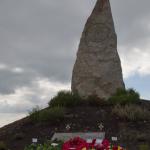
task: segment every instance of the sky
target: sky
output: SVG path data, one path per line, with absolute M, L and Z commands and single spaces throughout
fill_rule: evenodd
M 49 100 L 54 95 L 60 90 L 66 89 L 70 89 L 70 84 L 72 71 L 75 60 L 79 42 L 85 23 L 95 4 L 96 0 L 18 0 L 1 0 L 0 3 L 0 126 L 1 126 L 27 115 L 30 110 L 38 104 L 41 108 L 46 107 Z M 110 0 L 114 19 L 115 27 L 118 38 L 118 51 L 121 59 L 124 81 L 127 88 L 133 88 L 137 90 L 143 99 L 150 99 L 149 89 L 150 91 L 150 11 L 149 7 L 150 5 L 150 1 L 146 0 Z

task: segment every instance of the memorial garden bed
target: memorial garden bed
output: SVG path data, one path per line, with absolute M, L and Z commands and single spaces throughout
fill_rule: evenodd
M 76 101 L 73 105 L 70 105 L 68 101 L 68 96 L 65 95 L 61 95 L 61 99 L 66 99 L 59 107 L 59 98 L 55 104 L 53 100 L 53 105 L 48 107 L 42 110 L 39 109 L 33 110 L 29 116 L 25 118 L 8 125 L 0 129 L 0 141 L 10 149 L 13 150 L 23 150 L 25 146 L 32 144 L 32 138 L 38 138 L 38 144 L 42 144 L 46 141 L 51 139 L 54 133 L 63 132 L 67 132 L 67 133 L 71 132 L 75 133 L 76 132 L 84 132 L 82 133 L 105 131 L 106 138 L 110 141 L 112 137 L 117 137 L 118 141 L 117 142 L 118 145 L 122 145 L 130 150 L 138 150 L 139 144 L 142 147 L 147 147 L 147 145 L 150 145 L 150 119 L 149 115 L 150 109 L 150 101 L 140 100 L 134 104 L 109 104 L 102 101 L 100 102 L 94 97 L 89 98 L 95 100 L 89 100 L 85 101 L 82 103 L 80 103 L 80 100 L 77 100 L 78 96 L 73 96 Z M 130 113 L 133 109 L 138 111 L 133 111 L 134 113 Z M 129 113 L 131 116 L 130 118 L 128 115 Z M 144 114 L 144 117 L 141 116 Z M 69 96 L 70 97 L 71 92 Z

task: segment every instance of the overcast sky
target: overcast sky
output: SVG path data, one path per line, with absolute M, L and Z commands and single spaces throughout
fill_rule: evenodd
M 80 37 L 85 23 L 95 4 L 96 0 L 1 0 L 0 3 L 0 121 L 1 125 L 5 124 L 9 122 L 25 115 L 30 109 L 36 105 L 40 105 L 40 107 L 44 107 L 52 96 L 60 89 L 69 89 L 70 87 L 71 76 L 73 65 L 75 61 L 77 51 Z M 114 19 L 116 31 L 118 36 L 118 51 L 120 55 L 122 64 L 124 80 L 126 84 L 126 87 L 132 87 L 139 91 L 142 98 L 150 99 L 149 89 L 150 91 L 150 8 L 149 10 L 150 1 L 146 0 L 110 0 L 112 7 L 112 11 Z

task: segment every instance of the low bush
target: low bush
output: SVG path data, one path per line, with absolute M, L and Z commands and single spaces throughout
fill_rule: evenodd
M 63 107 L 54 107 L 46 109 L 43 110 L 39 110 L 39 108 L 35 108 L 29 113 L 29 117 L 32 122 L 44 122 L 49 121 L 56 122 L 62 120 L 64 117 L 65 111 Z
M 140 98 L 140 97 L 139 93 L 132 89 L 124 90 L 126 89 L 118 89 L 116 93 L 112 96 L 109 98 L 109 102 L 112 104 L 119 104 L 123 105 L 128 104 L 134 104 L 139 102 Z
M 7 146 L 6 145 L 4 142 L 0 141 L 0 150 L 7 150 Z
M 72 91 L 60 91 L 59 93 L 50 100 L 49 105 L 51 107 L 61 106 L 66 107 L 72 107 L 80 105 L 82 102 L 80 96 L 76 93 L 77 94 L 70 92 Z
M 150 111 L 145 108 L 143 108 L 137 105 L 129 104 L 131 105 L 127 105 L 123 106 L 119 105 L 114 106 L 114 108 L 112 110 L 112 114 L 117 116 L 121 119 L 131 121 L 135 121 L 146 120 L 150 120 Z

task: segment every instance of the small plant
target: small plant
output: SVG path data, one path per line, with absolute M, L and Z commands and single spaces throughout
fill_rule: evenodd
M 37 149 L 37 145 L 33 144 L 27 146 L 23 149 L 26 150 L 32 150 Z
M 58 145 L 54 144 L 51 143 L 51 142 L 47 142 L 43 144 L 36 144 L 38 145 L 33 144 L 26 146 L 24 150 L 61 150 L 62 144 L 62 142 L 59 142 Z
M 7 147 L 4 142 L 0 141 L 0 150 L 7 150 Z
M 114 108 L 112 110 L 112 114 L 118 116 L 120 119 L 132 121 L 146 120 L 150 120 L 150 111 L 149 111 L 145 108 L 143 108 L 137 105 L 129 104 L 131 105 L 127 105 L 123 106 L 119 105 L 114 106 Z
M 80 96 L 76 93 L 77 94 L 70 92 L 72 91 L 61 91 L 59 92 L 58 93 L 58 94 L 50 100 L 49 105 L 51 107 L 61 106 L 66 107 L 72 107 L 77 106 L 81 104 L 81 100 Z
M 139 102 L 140 98 L 140 97 L 139 93 L 132 89 L 124 90 L 126 89 L 118 89 L 116 93 L 111 97 L 109 98 L 109 102 L 112 104 L 119 104 L 123 105 L 128 104 L 134 104 Z

